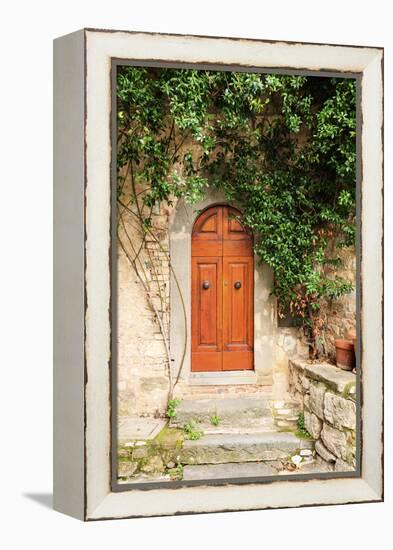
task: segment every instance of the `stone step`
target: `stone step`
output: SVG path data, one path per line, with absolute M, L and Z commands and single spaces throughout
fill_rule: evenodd
M 313 459 L 289 470 L 285 465 L 277 461 L 217 464 L 189 465 L 185 466 L 183 470 L 183 480 L 221 480 L 234 479 L 268 477 L 278 475 L 283 476 L 302 474 L 315 474 L 334 471 L 334 467 L 324 462 Z
M 211 384 L 211 379 L 208 385 L 193 385 L 189 379 L 185 382 L 181 380 L 176 385 L 174 391 L 174 398 L 191 400 L 198 399 L 211 399 L 213 398 L 220 399 L 248 397 L 264 397 L 271 398 L 272 394 L 272 388 L 269 386 L 258 386 L 254 383 L 251 385 L 243 385 L 235 384 L 227 385 Z
M 243 397 L 239 398 L 234 398 L 218 399 L 213 398 L 209 399 L 204 399 L 182 400 L 176 410 L 176 417 L 170 421 L 172 426 L 181 426 L 188 422 L 192 421 L 207 425 L 212 424 L 212 418 L 217 416 L 220 425 L 246 425 L 250 422 L 264 418 L 269 419 L 271 416 L 271 406 L 269 398 Z
M 264 432 L 277 432 L 277 427 L 276 427 L 272 418 L 261 419 L 253 421 L 248 424 L 244 426 L 241 425 L 235 426 L 224 425 L 214 426 L 210 424 L 199 423 L 195 425 L 197 429 L 200 429 L 204 435 L 217 434 L 252 434 Z
M 233 463 L 219 464 L 197 465 L 189 465 L 184 467 L 183 472 L 183 480 L 209 480 L 245 478 L 254 477 L 259 477 L 277 475 L 279 470 L 265 463 L 247 462 L 249 463 Z
M 280 460 L 285 459 L 303 449 L 307 448 L 313 449 L 313 440 L 301 439 L 289 432 L 262 432 L 251 434 L 215 434 L 205 435 L 196 441 L 188 440 L 184 441 L 179 460 L 182 464 L 215 464 Z
M 249 428 L 253 431 L 263 431 L 271 429 L 275 426 L 281 429 L 296 427 L 299 411 L 298 403 L 289 399 L 278 401 L 268 396 L 200 399 L 191 399 L 181 400 L 176 409 L 176 417 L 171 420 L 170 425 L 174 427 L 180 427 L 189 422 L 197 423 L 203 431 L 211 431 L 217 421 L 217 427 L 222 429 L 227 428 Z

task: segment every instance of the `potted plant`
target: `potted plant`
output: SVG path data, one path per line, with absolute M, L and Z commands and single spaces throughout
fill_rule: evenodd
M 350 371 L 354 369 L 355 365 L 355 359 L 354 344 L 352 340 L 348 339 L 335 339 L 336 355 L 336 365 L 340 368 L 344 370 Z
M 347 337 L 348 340 L 352 341 L 354 348 L 355 358 L 356 356 L 356 330 L 352 330 L 348 332 Z

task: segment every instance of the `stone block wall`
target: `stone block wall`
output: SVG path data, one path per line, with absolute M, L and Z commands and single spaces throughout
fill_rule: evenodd
M 348 333 L 356 331 L 356 293 L 355 289 L 356 281 L 356 258 L 354 248 L 349 248 L 341 249 L 337 251 L 332 242 L 330 254 L 332 258 L 338 255 L 342 263 L 336 268 L 331 267 L 327 270 L 333 275 L 336 275 L 353 284 L 353 291 L 338 298 L 339 299 L 323 302 L 321 309 L 321 316 L 324 322 L 325 330 L 324 329 L 325 351 L 330 358 L 335 359 L 335 339 L 347 337 Z
M 289 376 L 288 361 L 294 357 L 301 357 L 305 359 L 309 356 L 308 346 L 305 343 L 303 338 L 301 329 L 297 327 L 281 327 L 277 326 L 275 336 L 275 346 L 273 372 L 273 383 L 272 392 L 274 398 L 281 399 L 288 394 L 289 382 Z
M 354 470 L 356 466 L 356 377 L 352 372 L 344 371 L 328 363 L 316 363 L 312 364 L 298 358 L 289 360 L 289 372 L 290 392 L 299 402 L 303 411 L 305 427 L 315 441 L 315 451 L 320 458 L 331 466 L 332 470 L 341 472 Z
M 118 368 L 118 417 L 147 416 L 157 416 L 165 414 L 169 386 L 168 369 L 168 360 L 162 331 L 153 308 L 159 312 L 165 332 L 168 336 L 169 322 L 169 284 L 170 274 L 169 261 L 168 212 L 163 208 L 153 214 L 152 227 L 152 234 L 145 235 L 142 243 L 141 234 L 132 218 L 126 212 L 122 212 L 122 221 L 119 225 L 119 236 L 125 249 L 118 243 L 117 269 L 118 291 L 117 301 L 118 323 L 118 348 L 117 352 Z M 148 301 L 146 289 L 126 256 L 135 257 L 135 251 L 138 251 L 137 269 L 148 288 L 150 299 Z

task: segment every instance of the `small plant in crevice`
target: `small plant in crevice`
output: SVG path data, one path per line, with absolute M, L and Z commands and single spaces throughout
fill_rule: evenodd
M 166 416 L 170 419 L 172 419 L 176 417 L 177 412 L 176 410 L 179 404 L 180 404 L 180 400 L 178 399 L 170 399 L 168 402 L 168 404 L 166 412 Z
M 344 388 L 343 393 L 343 397 L 345 398 L 354 397 L 356 394 L 356 382 L 348 382 Z
M 168 472 L 171 480 L 182 480 L 183 478 L 183 466 L 181 463 L 177 463 L 176 467 L 174 468 L 169 469 Z
M 220 424 L 221 420 L 221 419 L 217 414 L 213 414 L 215 415 L 210 416 L 210 423 L 214 426 L 218 426 Z
M 203 431 L 199 428 L 197 426 L 195 422 L 191 420 L 191 421 L 185 424 L 184 423 L 183 429 L 185 436 L 186 439 L 191 440 L 197 440 L 201 438 L 203 434 Z
M 305 412 L 301 411 L 298 416 L 297 423 L 297 434 L 301 437 L 310 438 L 312 437 L 305 427 L 305 422 L 304 413 Z
M 178 480 L 182 480 L 183 478 L 183 466 L 180 462 L 177 466 L 177 476 Z

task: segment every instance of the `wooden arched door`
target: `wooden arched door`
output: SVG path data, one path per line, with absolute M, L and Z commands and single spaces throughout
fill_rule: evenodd
M 253 297 L 254 279 L 253 238 L 244 228 L 239 220 L 240 212 L 230 206 L 217 205 L 204 210 L 195 222 L 192 237 L 192 371 L 220 371 L 253 370 Z

